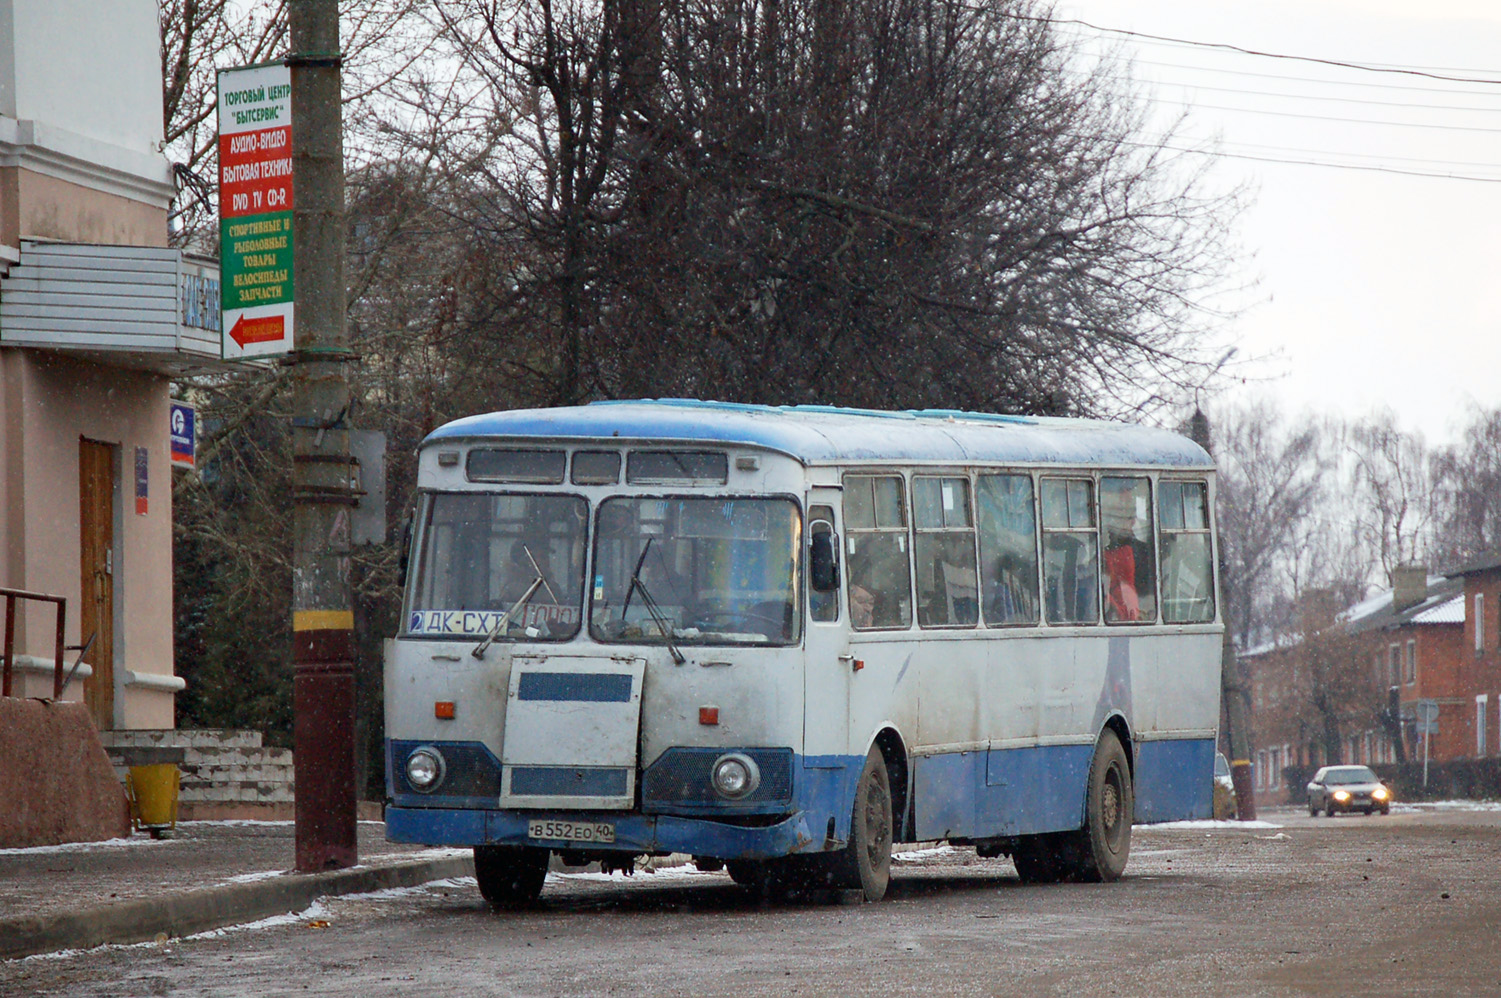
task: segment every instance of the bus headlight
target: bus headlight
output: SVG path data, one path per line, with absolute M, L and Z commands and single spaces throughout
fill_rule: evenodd
M 723 756 L 716 760 L 711 770 L 711 783 L 716 793 L 727 799 L 739 799 L 748 796 L 760 785 L 760 772 L 755 762 L 745 754 L 732 753 Z
M 435 748 L 424 746 L 414 750 L 407 759 L 405 772 L 408 783 L 418 792 L 430 792 L 441 783 L 445 773 L 445 762 L 441 753 Z

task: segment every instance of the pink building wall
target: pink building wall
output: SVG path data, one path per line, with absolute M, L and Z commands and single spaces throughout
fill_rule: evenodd
M 0 355 L 0 449 L 6 463 L 0 506 L 6 513 L 0 526 L 0 586 L 57 594 L 69 600 L 65 643 L 80 645 L 81 598 L 79 445 L 81 437 L 110 445 L 115 455 L 114 619 L 115 727 L 169 728 L 174 724 L 172 692 L 131 681 L 133 675 L 172 676 L 171 472 L 167 450 L 168 379 L 161 375 L 99 365 L 58 353 L 5 349 Z M 50 605 L 30 604 L 16 651 L 49 659 L 53 656 L 54 612 Z M 137 515 L 135 499 L 135 448 L 148 449 L 147 514 Z M 51 696 L 51 676 L 25 672 L 25 696 Z M 76 682 L 64 699 L 79 699 L 82 691 Z

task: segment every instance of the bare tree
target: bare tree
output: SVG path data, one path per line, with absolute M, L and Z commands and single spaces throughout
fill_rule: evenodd
M 1313 580 L 1298 571 L 1307 553 L 1314 548 L 1333 460 L 1326 452 L 1326 431 L 1310 418 L 1290 427 L 1274 405 L 1262 399 L 1241 408 L 1224 408 L 1215 413 L 1216 442 L 1215 453 L 1219 468 L 1218 517 L 1220 540 L 1227 570 L 1234 583 L 1229 592 L 1227 610 L 1239 644 L 1245 648 L 1274 636 L 1294 632 L 1297 626 L 1290 613 L 1300 582 L 1305 589 Z
M 864 0 L 858 3 L 677 0 L 469 0 L 438 5 L 464 69 L 485 81 L 490 124 L 462 138 L 474 164 L 466 215 L 484 236 L 496 240 L 495 269 L 509 275 L 472 315 L 473 339 L 541 347 L 539 357 L 509 360 L 540 401 L 671 393 L 774 402 L 814 400 L 885 406 L 922 405 L 1052 412 L 1110 411 L 1203 379 L 1216 355 L 1200 300 L 1219 277 L 1229 199 L 1206 196 L 1199 177 L 1183 180 L 1161 146 L 1142 142 L 1140 121 L 1112 66 L 1081 73 L 1071 51 L 1023 0 Z
M 1439 523 L 1436 553 L 1440 564 L 1452 566 L 1484 554 L 1492 554 L 1501 549 L 1501 408 L 1488 410 L 1474 410 L 1458 444 L 1443 449 L 1434 456 L 1434 485 L 1437 496 Z
M 1381 411 L 1351 426 L 1346 446 L 1349 463 L 1349 496 L 1361 536 L 1369 549 L 1373 551 L 1384 582 L 1389 583 L 1397 565 L 1425 563 L 1433 546 L 1436 517 L 1432 471 L 1429 454 L 1421 436 L 1400 429 L 1391 410 Z

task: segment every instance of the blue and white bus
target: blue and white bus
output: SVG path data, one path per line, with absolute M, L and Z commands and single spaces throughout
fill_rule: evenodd
M 480 891 L 497 905 L 536 898 L 553 852 L 565 862 L 628 869 L 637 856 L 684 853 L 747 884 L 821 883 L 879 899 L 887 889 L 893 840 L 972 844 L 982 856 L 1010 855 L 1023 881 L 1115 880 L 1127 864 L 1132 824 L 1211 817 L 1222 627 L 1216 599 L 1213 462 L 1197 444 L 1165 430 L 1097 421 L 936 411 L 885 412 L 664 400 L 501 412 L 460 419 L 433 431 L 420 446 L 417 509 L 401 630 L 385 649 L 389 839 L 474 847 Z

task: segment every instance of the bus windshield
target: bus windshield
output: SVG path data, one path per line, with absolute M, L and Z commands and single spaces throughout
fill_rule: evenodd
M 564 640 L 576 634 L 580 626 L 587 506 L 584 499 L 576 496 L 472 493 L 438 493 L 427 496 L 411 601 L 405 620 L 407 633 L 424 635 L 485 636 L 495 630 L 506 613 L 514 610 L 497 639 Z
M 665 498 L 614 497 L 599 506 L 590 617 L 591 634 L 599 641 L 626 643 L 729 644 L 792 644 L 799 639 L 798 557 L 801 527 L 797 506 L 789 499 Z

